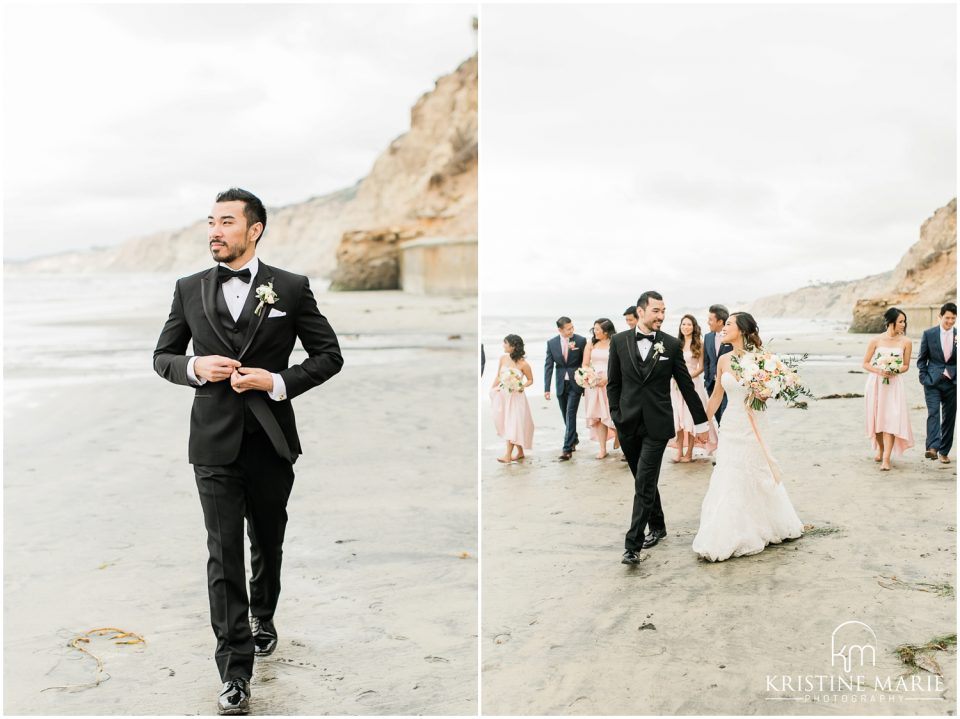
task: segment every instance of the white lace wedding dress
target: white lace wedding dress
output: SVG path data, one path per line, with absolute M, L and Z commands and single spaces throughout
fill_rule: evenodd
M 783 484 L 775 482 L 764 453 L 749 420 L 744 402 L 747 392 L 728 371 L 721 376 L 721 382 L 729 400 L 719 430 L 719 444 L 716 454 L 716 463 L 702 504 L 700 526 L 691 548 L 702 557 L 711 561 L 721 561 L 733 556 L 742 556 L 761 552 L 766 545 L 802 536 L 803 526 L 792 505 Z M 764 412 L 753 412 L 759 428 L 763 434 Z

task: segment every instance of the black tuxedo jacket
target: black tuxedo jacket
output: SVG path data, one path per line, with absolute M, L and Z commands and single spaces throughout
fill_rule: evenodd
M 733 350 L 732 345 L 722 342 L 718 353 L 715 348 L 715 341 L 716 333 L 712 331 L 705 335 L 703 339 L 704 359 L 704 371 L 703 375 L 706 389 L 708 394 L 712 394 L 716 379 L 719 357 Z
M 943 375 L 945 369 L 949 374 L 954 385 L 957 377 L 956 368 L 956 344 L 949 360 L 945 360 L 940 337 L 940 327 L 938 325 L 923 332 L 917 362 L 921 384 L 925 386 L 934 386 Z M 956 327 L 953 327 L 952 333 L 955 343 L 956 339 Z
M 690 376 L 677 338 L 657 331 L 654 343 L 662 342 L 665 350 L 660 354 L 651 346 L 646 362 L 642 360 L 636 342 L 636 330 L 630 329 L 615 335 L 612 339 L 607 372 L 607 392 L 611 414 L 618 431 L 633 435 L 642 425 L 647 436 L 653 439 L 667 440 L 675 436 L 674 418 L 670 393 L 670 379 L 674 377 L 696 424 L 707 422 L 706 412 Z
M 189 463 L 204 465 L 226 465 L 237 459 L 244 433 L 244 423 L 255 418 L 263 427 L 278 453 L 293 462 L 302 451 L 290 400 L 333 376 L 342 368 L 343 360 L 336 335 L 318 308 L 306 277 L 270 267 L 260 261 L 257 276 L 251 279 L 251 288 L 240 317 L 250 320 L 245 334 L 233 334 L 225 328 L 217 313 L 217 294 L 222 292 L 217 277 L 217 267 L 177 280 L 171 311 L 159 338 L 153 361 L 155 371 L 170 382 L 193 387 L 186 372 L 191 355 L 184 354 L 191 339 L 195 356 L 219 355 L 239 360 L 245 366 L 262 368 L 280 375 L 286 386 L 286 399 L 274 402 L 264 391 L 250 390 L 237 394 L 228 380 L 196 386 L 190 422 Z M 271 281 L 278 298 L 274 305 L 265 304 L 259 315 L 253 314 L 257 305 L 256 288 Z M 289 366 L 289 358 L 298 336 L 308 356 L 300 365 Z
M 550 392 L 551 379 L 556 366 L 556 394 L 561 395 L 567 390 L 582 392 L 582 388 L 574 381 L 574 372 L 582 366 L 586 340 L 583 336 L 574 334 L 567 340 L 562 338 L 559 334 L 547 341 L 547 348 L 545 361 L 544 392 Z M 561 340 L 574 343 L 576 349 L 569 349 L 566 361 L 564 361 Z M 564 376 L 569 371 L 570 379 L 565 381 Z

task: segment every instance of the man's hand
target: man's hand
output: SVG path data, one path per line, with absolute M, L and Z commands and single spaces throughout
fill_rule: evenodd
M 268 392 L 273 391 L 274 384 L 272 375 L 269 371 L 259 368 L 250 368 L 240 366 L 230 376 L 232 388 L 239 393 L 249 390 L 262 390 Z
M 240 361 L 217 355 L 197 357 L 193 368 L 196 375 L 200 378 L 210 382 L 218 382 L 229 378 L 236 368 L 240 367 Z
M 701 443 L 706 444 L 709 439 L 709 432 L 702 432 L 695 435 L 696 440 Z
M 544 395 L 545 400 L 548 400 L 548 402 L 551 398 L 551 393 L 549 392 L 545 392 Z

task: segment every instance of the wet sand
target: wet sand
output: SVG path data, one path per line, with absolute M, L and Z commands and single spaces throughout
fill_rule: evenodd
M 251 713 L 283 715 L 476 714 L 477 572 L 475 360 L 476 302 L 471 299 L 415 297 L 398 292 L 319 294 L 319 304 L 342 339 L 346 364 L 340 375 L 294 401 L 305 454 L 297 462 L 284 552 L 283 589 L 276 619 L 281 642 L 274 656 L 256 662 Z M 206 589 L 206 537 L 192 469 L 185 458 L 192 391 L 163 381 L 150 370 L 152 349 L 169 307 L 167 303 L 137 320 L 122 314 L 96 313 L 88 321 L 135 336 L 145 371 L 112 377 L 77 369 L 47 385 L 37 381 L 43 372 L 8 355 L 4 482 L 5 500 L 4 709 L 15 714 L 213 714 L 219 686 Z M 117 646 L 99 637 L 88 648 L 102 658 L 109 680 L 92 689 L 44 689 L 92 681 L 96 662 L 66 644 L 77 635 L 99 627 L 115 627 L 144 635 L 146 644 Z
M 536 425 L 535 445 L 524 462 L 503 466 L 496 461 L 504 446 L 493 427 L 487 395 L 498 358 L 489 357 L 481 398 L 482 563 L 482 701 L 485 714 L 611 715 L 634 714 L 956 714 L 956 651 L 934 653 L 944 672 L 939 690 L 932 675 L 920 672 L 924 687 L 933 679 L 933 691 L 874 691 L 875 680 L 896 682 L 905 669 L 892 650 L 901 643 L 922 644 L 936 636 L 956 632 L 956 466 L 923 459 L 925 418 L 922 389 L 913 366 L 906 382 L 915 446 L 894 463 L 894 471 L 880 473 L 864 431 L 863 398 L 818 400 L 805 411 L 776 406 L 769 409 L 768 445 L 784 470 L 787 489 L 801 519 L 817 528 L 799 540 L 768 548 L 758 555 L 712 564 L 698 559 L 690 548 L 712 467 L 708 459 L 677 465 L 666 453 L 660 483 L 669 535 L 635 568 L 619 564 L 632 504 L 632 479 L 619 450 L 598 461 L 580 407 L 580 447 L 570 462 L 558 462 L 563 431 L 556 400 L 545 401 L 542 394 L 543 347 L 538 343 L 526 347 L 536 382 L 529 396 Z M 816 395 L 863 393 L 866 376 L 859 368 L 867 337 L 840 333 L 779 340 L 773 349 L 782 353 L 805 351 L 828 358 L 804 365 L 803 376 Z M 847 675 L 831 663 L 831 635 L 847 620 L 860 620 L 875 632 L 876 664 L 852 669 L 865 680 L 866 692 L 806 691 L 800 682 L 813 675 Z

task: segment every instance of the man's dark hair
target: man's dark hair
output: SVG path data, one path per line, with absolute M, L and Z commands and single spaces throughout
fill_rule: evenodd
M 244 214 L 248 229 L 259 221 L 264 226 L 260 234 L 254 242 L 258 242 L 263 237 L 267 221 L 267 214 L 264 206 L 260 199 L 251 193 L 240 188 L 231 188 L 218 194 L 216 198 L 216 202 L 222 202 L 241 201 L 245 203 L 244 208 Z
M 943 304 L 940 310 L 940 316 L 943 316 L 946 312 L 950 312 L 956 315 L 957 313 L 957 304 L 950 302 Z
M 563 316 L 556 320 L 556 325 L 558 329 L 562 329 L 565 325 L 570 323 L 573 321 L 569 317 Z
M 624 317 L 628 316 L 632 316 L 637 319 L 639 319 L 637 311 L 637 307 L 635 306 L 630 306 L 624 311 L 623 315 Z
M 637 301 L 636 307 L 645 310 L 650 299 L 653 299 L 663 301 L 663 298 L 661 294 L 655 291 L 646 291 L 640 295 Z
M 709 307 L 708 312 L 713 314 L 719 322 L 726 322 L 729 317 L 729 310 L 725 306 L 718 304 L 714 304 Z

